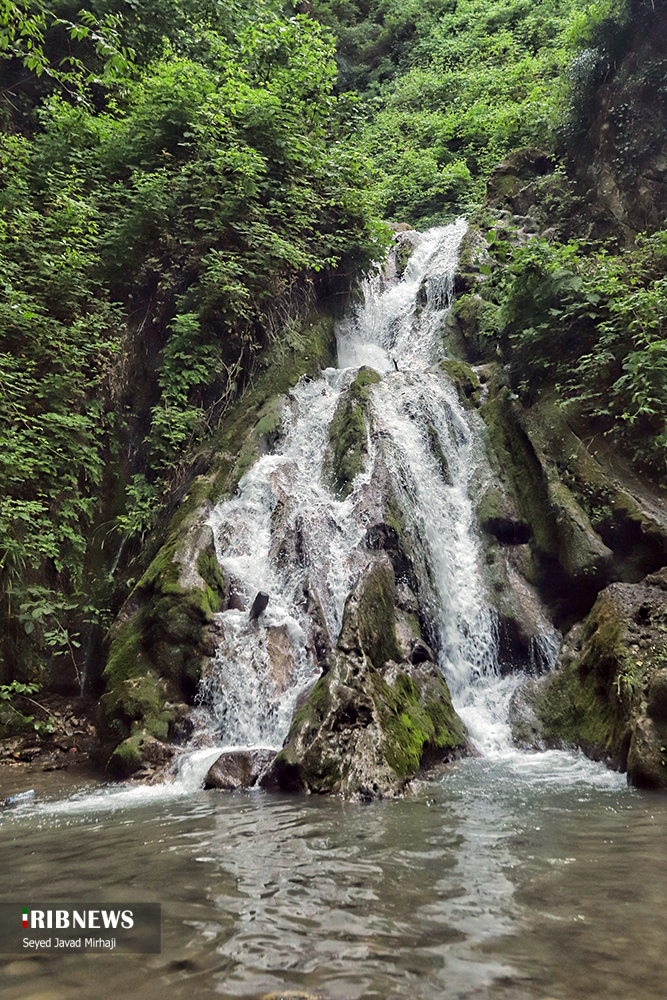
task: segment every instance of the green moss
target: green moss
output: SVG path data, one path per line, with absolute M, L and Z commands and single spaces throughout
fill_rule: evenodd
M 485 220 L 479 212 L 478 218 L 470 221 L 467 229 L 461 241 L 459 249 L 459 270 L 463 271 L 467 271 L 474 267 L 477 253 L 485 244 L 480 227 L 484 225 Z
M 282 421 L 282 397 L 269 399 L 255 414 L 256 421 L 247 434 L 237 460 L 230 466 L 225 483 L 226 492 L 231 493 L 235 492 L 242 477 L 255 462 L 260 455 L 268 450 L 278 437 Z
M 358 615 L 360 640 L 364 651 L 376 668 L 383 666 L 388 660 L 400 661 L 402 657 L 396 634 L 395 617 L 395 596 L 393 576 L 388 568 L 381 564 L 375 564 L 367 575 L 364 590 L 359 602 L 359 610 Z
M 381 377 L 377 371 L 367 366 L 362 366 L 357 376 L 350 386 L 350 394 L 360 401 L 365 402 L 368 397 L 367 387 L 378 383 L 381 381 Z
M 457 298 L 447 318 L 447 328 L 456 332 L 462 345 L 459 349 L 476 357 L 492 357 L 495 350 L 495 339 L 501 328 L 500 307 L 484 298 L 474 290 Z
M 482 526 L 505 515 L 506 504 L 503 492 L 498 487 L 490 487 L 484 494 L 478 506 L 478 517 L 479 521 Z
M 421 639 L 422 635 L 421 626 L 417 615 L 406 611 L 401 611 L 401 618 L 408 626 L 416 639 Z
M 304 756 L 298 755 L 290 745 L 278 752 L 272 764 L 272 773 L 278 786 L 287 791 L 300 791 L 307 790 L 320 794 L 336 791 L 344 775 L 340 761 L 318 748 L 315 752 L 312 747 Z
M 213 611 L 221 605 L 224 582 L 210 545 L 199 552 L 198 566 L 205 583 L 204 590 L 197 587 L 183 589 L 178 582 L 182 566 L 173 559 L 179 538 L 172 538 L 159 552 L 140 581 L 132 596 L 128 616 L 113 635 L 104 674 L 106 692 L 102 699 L 101 735 L 105 742 L 113 742 L 128 735 L 128 725 L 139 721 L 157 736 L 166 737 L 170 717 L 164 706 L 167 700 L 187 701 L 196 688 L 207 646 L 205 628 Z
M 126 739 L 115 748 L 107 763 L 107 769 L 111 775 L 125 776 L 138 770 L 143 766 L 143 762 L 140 749 L 143 734 L 138 732 Z
M 318 728 L 328 711 L 331 703 L 331 695 L 329 687 L 330 678 L 328 674 L 319 678 L 305 703 L 295 714 L 290 729 L 290 735 L 305 728 L 312 730 Z
M 136 675 L 115 683 L 102 698 L 101 702 L 106 723 L 104 729 L 105 742 L 116 743 L 128 737 L 138 730 L 144 730 L 159 739 L 166 739 L 174 717 L 173 712 L 165 708 L 165 685 L 152 670 Z
M 440 364 L 441 369 L 445 371 L 458 390 L 462 403 L 468 408 L 479 405 L 481 394 L 481 386 L 478 378 L 470 366 L 466 362 L 450 359 L 444 359 Z
M 583 746 L 589 749 L 597 748 L 601 752 L 613 750 L 613 714 L 609 704 L 600 691 L 593 673 L 582 679 L 575 665 L 571 664 L 554 674 L 539 705 L 539 714 L 547 739 L 561 741 L 576 746 Z
M 370 387 L 380 381 L 380 375 L 372 369 L 363 366 L 347 392 L 341 397 L 329 429 L 328 444 L 323 463 L 323 472 L 335 491 L 343 498 L 351 493 L 356 476 L 363 472 L 368 452 L 366 414 Z
M 115 687 L 128 679 L 149 668 L 149 663 L 144 655 L 143 644 L 143 619 L 139 612 L 121 625 L 112 643 L 105 671 L 108 686 Z
M 643 714 L 645 708 L 644 691 L 648 679 L 661 665 L 657 646 L 645 643 L 641 656 L 637 655 L 636 605 L 625 606 L 620 584 L 600 594 L 580 634 L 577 649 L 541 687 L 535 707 L 547 740 L 560 741 L 583 748 L 598 755 L 608 754 L 623 764 L 627 755 L 631 731 L 637 718 Z
M 207 587 L 205 593 L 207 610 L 214 613 L 222 609 L 227 589 L 226 581 L 216 555 L 214 543 L 200 550 L 197 560 L 197 571 Z
M 406 674 L 399 674 L 395 685 L 388 685 L 375 671 L 372 678 L 375 694 L 375 701 L 385 740 L 385 751 L 386 759 L 401 781 L 416 774 L 422 763 L 426 748 L 430 747 L 438 750 L 455 749 L 465 744 L 466 732 L 452 705 L 448 688 L 443 678 L 430 677 L 427 691 L 422 689 Z

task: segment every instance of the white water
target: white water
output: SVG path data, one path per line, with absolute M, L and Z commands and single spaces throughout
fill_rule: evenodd
M 440 665 L 450 685 L 454 702 L 479 749 L 485 754 L 513 755 L 507 718 L 509 700 L 524 676 L 500 677 L 494 615 L 488 603 L 480 570 L 480 550 L 472 494 L 490 476 L 474 415 L 462 407 L 456 391 L 437 366 L 442 349 L 441 330 L 450 302 L 459 244 L 467 226 L 463 221 L 415 236 L 416 248 L 400 281 L 389 265 L 382 276 L 364 284 L 364 304 L 338 326 L 339 370 L 326 370 L 321 379 L 298 385 L 284 415 L 285 439 L 277 454 L 261 458 L 243 479 L 235 499 L 220 504 L 211 517 L 219 560 L 248 607 L 259 589 L 272 597 L 260 627 L 250 624 L 245 611 L 229 611 L 219 616 L 222 639 L 216 662 L 201 691 L 210 712 L 205 723 L 225 743 L 280 746 L 287 731 L 296 696 L 317 672 L 308 637 L 310 625 L 302 604 L 305 579 L 321 601 L 332 642 L 338 634 L 345 598 L 369 557 L 362 544 L 367 526 L 381 516 L 370 484 L 379 441 L 409 527 L 423 545 L 432 578 L 427 611 L 435 623 Z M 369 461 L 347 501 L 337 500 L 322 479 L 322 462 L 329 425 L 341 394 L 364 363 L 384 374 L 371 391 Z M 447 480 L 431 446 L 434 433 L 447 460 L 450 474 Z M 542 657 L 554 658 L 554 633 L 542 637 Z M 281 657 L 268 646 L 281 629 Z M 279 558 L 284 535 L 289 539 L 287 558 Z
M 293 390 L 291 406 L 284 408 L 285 439 L 277 454 L 261 457 L 241 481 L 236 497 L 219 505 L 211 515 L 218 558 L 247 610 L 228 610 L 217 616 L 222 638 L 213 667 L 202 685 L 201 699 L 210 712 L 206 722 L 225 743 L 280 747 L 286 734 L 297 695 L 318 673 L 309 636 L 312 624 L 305 608 L 304 585 L 308 585 L 321 604 L 329 635 L 334 641 L 340 628 L 345 599 L 368 557 L 360 550 L 369 511 L 364 496 L 372 470 L 359 477 L 353 494 L 344 501 L 337 500 L 322 480 L 322 462 L 329 426 L 342 390 L 351 382 L 353 374 L 329 368 L 318 381 L 303 381 Z M 250 622 L 247 611 L 259 590 L 271 595 L 260 624 Z
M 520 673 L 505 677 L 500 676 L 494 615 L 489 606 L 480 571 L 480 546 L 472 497 L 477 484 L 490 477 L 474 416 L 463 408 L 453 386 L 443 378 L 435 362 L 441 354 L 441 330 L 451 299 L 453 278 L 465 225 L 460 222 L 453 226 L 432 230 L 422 236 L 401 282 L 381 279 L 367 285 L 364 305 L 340 330 L 339 357 L 351 364 L 372 363 L 387 373 L 375 391 L 372 402 L 376 425 L 392 444 L 386 448 L 390 467 L 408 523 L 423 543 L 434 579 L 438 603 L 434 611 L 439 635 L 439 663 L 447 679 L 455 705 L 479 750 L 486 755 L 515 756 L 507 719 L 510 699 L 525 677 Z M 450 482 L 446 482 L 429 440 L 429 428 L 434 428 L 448 464 Z M 422 286 L 426 291 L 426 303 L 421 312 L 416 308 Z M 544 635 L 544 648 L 553 651 L 553 635 Z

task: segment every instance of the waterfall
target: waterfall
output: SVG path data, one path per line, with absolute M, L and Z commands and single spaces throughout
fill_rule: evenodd
M 415 247 L 401 278 L 392 266 L 364 285 L 364 302 L 337 327 L 339 369 L 327 369 L 318 380 L 304 380 L 293 390 L 283 412 L 283 438 L 275 453 L 261 457 L 242 479 L 236 496 L 219 504 L 210 516 L 218 559 L 234 590 L 237 606 L 216 616 L 220 647 L 199 691 L 204 728 L 224 746 L 280 746 L 287 732 L 297 696 L 319 673 L 314 653 L 310 599 L 317 598 L 331 643 L 336 643 L 346 597 L 370 557 L 363 543 L 368 525 L 382 519 L 381 499 L 372 488 L 373 469 L 380 456 L 391 476 L 408 527 L 423 549 L 429 571 L 438 657 L 456 705 L 474 739 L 485 753 L 510 747 L 505 709 L 519 678 L 499 676 L 495 616 L 488 603 L 480 568 L 480 547 L 472 495 L 489 474 L 479 432 L 479 416 L 464 409 L 453 386 L 438 372 L 443 323 L 451 303 L 453 278 L 466 222 L 409 235 Z M 336 404 L 362 365 L 370 365 L 384 377 L 370 388 L 368 461 L 347 499 L 337 498 L 322 478 L 322 461 Z M 249 621 L 247 609 L 260 589 L 271 596 L 260 624 Z

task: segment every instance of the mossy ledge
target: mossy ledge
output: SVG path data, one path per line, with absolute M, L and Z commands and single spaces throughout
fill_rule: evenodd
M 469 747 L 465 727 L 454 710 L 445 679 L 434 663 L 427 661 L 413 664 L 403 659 L 396 635 L 394 575 L 389 559 L 383 554 L 373 560 L 347 599 L 339 643 L 307 700 L 296 712 L 286 743 L 275 759 L 263 783 L 266 787 L 295 792 L 333 793 L 362 800 L 402 794 L 408 781 L 427 767 L 465 753 Z
M 240 479 L 260 455 L 268 451 L 280 436 L 285 395 L 303 375 L 315 375 L 335 360 L 335 337 L 331 315 L 313 312 L 289 347 L 278 340 L 260 363 L 260 369 L 239 401 L 232 407 L 205 453 L 198 457 L 208 465 L 208 472 L 194 479 L 188 493 L 168 524 L 162 545 L 127 600 L 109 636 L 109 654 L 104 672 L 105 692 L 101 699 L 98 726 L 101 741 L 100 758 L 110 774 L 120 778 L 142 767 L 141 749 L 147 738 L 171 739 L 194 697 L 205 659 L 214 654 L 215 646 L 208 627 L 214 613 L 224 606 L 228 588 L 216 557 L 211 529 L 205 523 L 215 503 L 234 493 Z
M 478 377 L 470 365 L 466 362 L 454 359 L 445 359 L 440 362 L 440 367 L 446 374 L 457 389 L 462 405 L 468 409 L 479 405 L 481 396 L 481 385 Z

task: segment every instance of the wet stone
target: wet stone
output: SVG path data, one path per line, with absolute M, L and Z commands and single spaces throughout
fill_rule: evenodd
M 253 786 L 268 767 L 276 755 L 276 750 L 261 748 L 223 753 L 207 772 L 204 785 L 204 789 L 218 789 L 228 791 L 232 791 Z
M 435 662 L 435 657 L 433 651 L 423 640 L 419 639 L 414 642 L 410 656 L 410 662 L 413 664 L 418 664 L 424 662 Z

